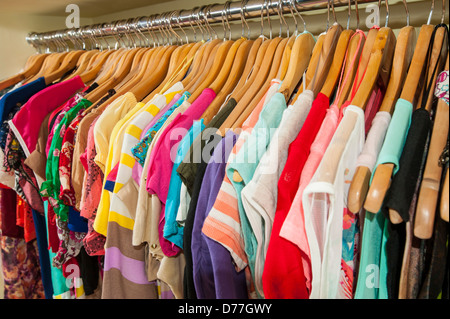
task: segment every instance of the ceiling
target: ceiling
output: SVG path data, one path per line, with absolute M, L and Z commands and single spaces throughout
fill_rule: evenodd
M 0 0 L 0 12 L 5 13 L 56 16 L 64 16 L 68 15 L 65 11 L 66 6 L 73 3 L 80 7 L 80 16 L 82 17 L 91 18 L 120 11 L 138 8 L 160 3 L 167 2 L 167 0 L 130 0 L 122 1 L 100 0 L 47 0 L 22 0 L 18 1 L 4 0 Z

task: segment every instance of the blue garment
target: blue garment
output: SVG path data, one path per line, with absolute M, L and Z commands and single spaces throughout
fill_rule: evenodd
M 186 155 L 196 137 L 201 133 L 204 128 L 203 119 L 199 121 L 195 121 L 193 125 L 185 136 L 180 142 L 177 149 L 177 152 L 171 174 L 170 183 L 165 208 L 165 224 L 163 234 L 164 238 L 165 238 L 179 247 L 183 249 L 183 230 L 184 228 L 177 223 L 176 218 L 180 202 L 180 192 L 182 184 L 182 180 L 177 172 L 178 167 Z
M 69 205 L 68 226 L 69 230 L 73 231 L 74 232 L 80 232 L 87 233 L 88 231 L 88 223 L 86 219 L 80 216 L 80 212 L 77 211 L 74 207 L 70 206 Z
M 39 213 L 35 210 L 32 210 L 33 218 L 36 234 L 39 256 L 41 275 L 42 280 L 46 299 L 53 299 L 53 286 L 51 274 L 51 269 L 47 237 L 46 220 L 44 216 Z
M 180 106 L 181 106 L 184 101 L 188 100 L 191 95 L 187 90 L 175 103 L 172 107 L 169 108 L 161 117 L 145 134 L 143 138 L 139 141 L 137 145 L 132 148 L 131 151 L 136 160 L 140 165 L 144 166 L 145 160 L 148 152 L 148 148 L 149 148 L 152 142 L 155 135 L 158 131 L 164 124 L 169 116 Z
M 0 123 L 1 127 L 0 132 L 0 146 L 3 150 L 5 148 L 7 133 L 8 135 L 9 126 L 4 124 L 4 122 L 10 120 L 19 109 L 24 104 L 34 95 L 46 87 L 44 76 L 34 81 L 7 93 L 1 97 L 0 102 Z

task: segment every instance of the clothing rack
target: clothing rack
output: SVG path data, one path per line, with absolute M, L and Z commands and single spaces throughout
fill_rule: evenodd
M 244 0 L 233 2 L 229 1 L 224 4 L 216 4 L 194 8 L 189 10 L 179 10 L 148 16 L 133 18 L 125 20 L 118 20 L 108 23 L 104 23 L 85 26 L 75 29 L 69 29 L 52 31 L 40 33 L 31 32 L 26 38 L 27 42 L 32 45 L 39 51 L 39 47 L 51 43 L 61 44 L 67 48 L 67 42 L 70 41 L 73 43 L 82 41 L 84 46 L 84 41 L 88 39 L 96 41 L 100 38 L 122 36 L 128 36 L 131 32 L 138 33 L 153 31 L 161 31 L 161 29 L 169 27 L 174 33 L 173 28 L 180 27 L 191 27 L 200 24 L 207 25 L 212 24 L 241 20 L 243 25 L 247 19 L 256 18 L 269 15 L 288 14 L 296 10 L 300 13 L 315 10 L 326 9 L 330 6 L 333 10 L 338 7 L 348 6 L 348 1 L 342 0 L 283 0 L 279 1 L 263 0 Z M 369 3 L 378 2 L 377 0 L 360 0 L 351 2 L 352 4 L 360 5 Z

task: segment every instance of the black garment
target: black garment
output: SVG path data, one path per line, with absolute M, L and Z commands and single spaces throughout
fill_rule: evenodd
M 234 109 L 237 104 L 235 99 L 231 98 L 227 103 L 216 115 L 193 142 L 188 152 L 182 162 L 177 169 L 177 173 L 179 174 L 182 181 L 187 188 L 188 193 L 192 196 L 195 179 L 199 168 L 200 158 L 196 157 L 203 157 L 203 152 L 205 148 L 207 141 L 210 141 L 213 136 L 217 137 L 216 132 Z M 207 153 L 204 159 L 207 163 L 212 153 L 209 156 L 209 158 Z
M 79 254 L 76 257 L 78 263 L 80 267 L 80 275 L 83 282 L 83 286 L 86 296 L 90 295 L 94 293 L 98 286 L 99 280 L 99 261 L 97 256 L 89 256 L 85 251 L 84 247 L 82 247 Z
M 447 259 L 446 264 L 445 275 L 442 288 L 442 299 L 449 299 L 450 281 L 449 283 L 450 275 L 450 261 L 449 263 L 450 255 L 448 249 L 448 240 L 449 238 L 447 236 Z M 447 222 L 447 234 L 449 234 L 450 233 L 449 229 L 449 225 Z
M 386 243 L 386 252 L 388 268 L 387 279 L 388 295 L 389 299 L 398 299 L 400 277 L 401 273 L 404 250 L 406 242 L 406 222 L 410 221 L 409 212 L 412 204 L 416 204 L 413 198 L 419 191 L 427 156 L 428 145 L 431 127 L 431 121 L 429 113 L 424 109 L 418 109 L 413 112 L 411 124 L 399 164 L 400 168 L 394 178 L 386 196 L 382 211 L 389 221 L 389 208 L 396 210 L 402 218 L 403 222 L 399 224 L 393 224 L 388 221 L 388 239 Z
M 192 240 L 192 233 L 197 205 L 203 179 L 208 164 L 202 157 L 201 162 L 197 167 L 193 186 L 190 204 L 187 216 L 185 222 L 183 237 L 183 243 L 185 259 L 186 263 L 184 275 L 184 297 L 187 299 L 197 299 L 194 283 L 193 274 L 193 266 L 191 246 Z M 211 136 L 208 146 L 211 150 L 210 155 L 211 157 L 216 146 L 220 143 L 221 139 L 220 135 Z
M 430 258 L 426 264 L 425 273 L 426 274 L 418 297 L 420 299 L 437 299 L 442 290 L 445 277 L 447 260 L 447 246 L 448 230 L 447 223 L 441 219 L 439 209 L 436 212 L 436 218 L 434 227 L 433 238 L 429 240 L 432 242 L 432 248 L 430 252 Z
M 431 121 L 429 112 L 424 109 L 418 109 L 413 112 L 410 127 L 402 154 L 400 159 L 398 172 L 394 177 L 391 185 L 386 195 L 385 202 L 386 207 L 397 211 L 405 222 L 409 221 L 409 209 L 419 175 L 421 170 L 420 168 L 424 161 L 423 156 L 426 151 L 426 143 L 430 133 L 431 127 Z

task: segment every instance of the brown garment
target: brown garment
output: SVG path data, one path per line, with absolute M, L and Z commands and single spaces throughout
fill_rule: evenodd
M 80 211 L 80 206 L 82 195 L 83 182 L 85 173 L 85 170 L 79 157 L 85 152 L 87 144 L 87 140 L 90 127 L 92 123 L 101 113 L 103 109 L 94 109 L 88 114 L 80 121 L 75 141 L 73 153 L 72 168 L 71 172 L 72 176 L 72 184 L 75 195 L 76 203 L 75 208 Z
M 38 136 L 37 144 L 35 150 L 25 159 L 24 164 L 33 170 L 35 174 L 39 184 L 40 184 L 39 179 L 46 180 L 46 165 L 47 159 L 46 148 L 47 140 L 49 135 L 48 126 L 49 119 L 51 114 L 48 114 L 45 118 L 41 125 Z

